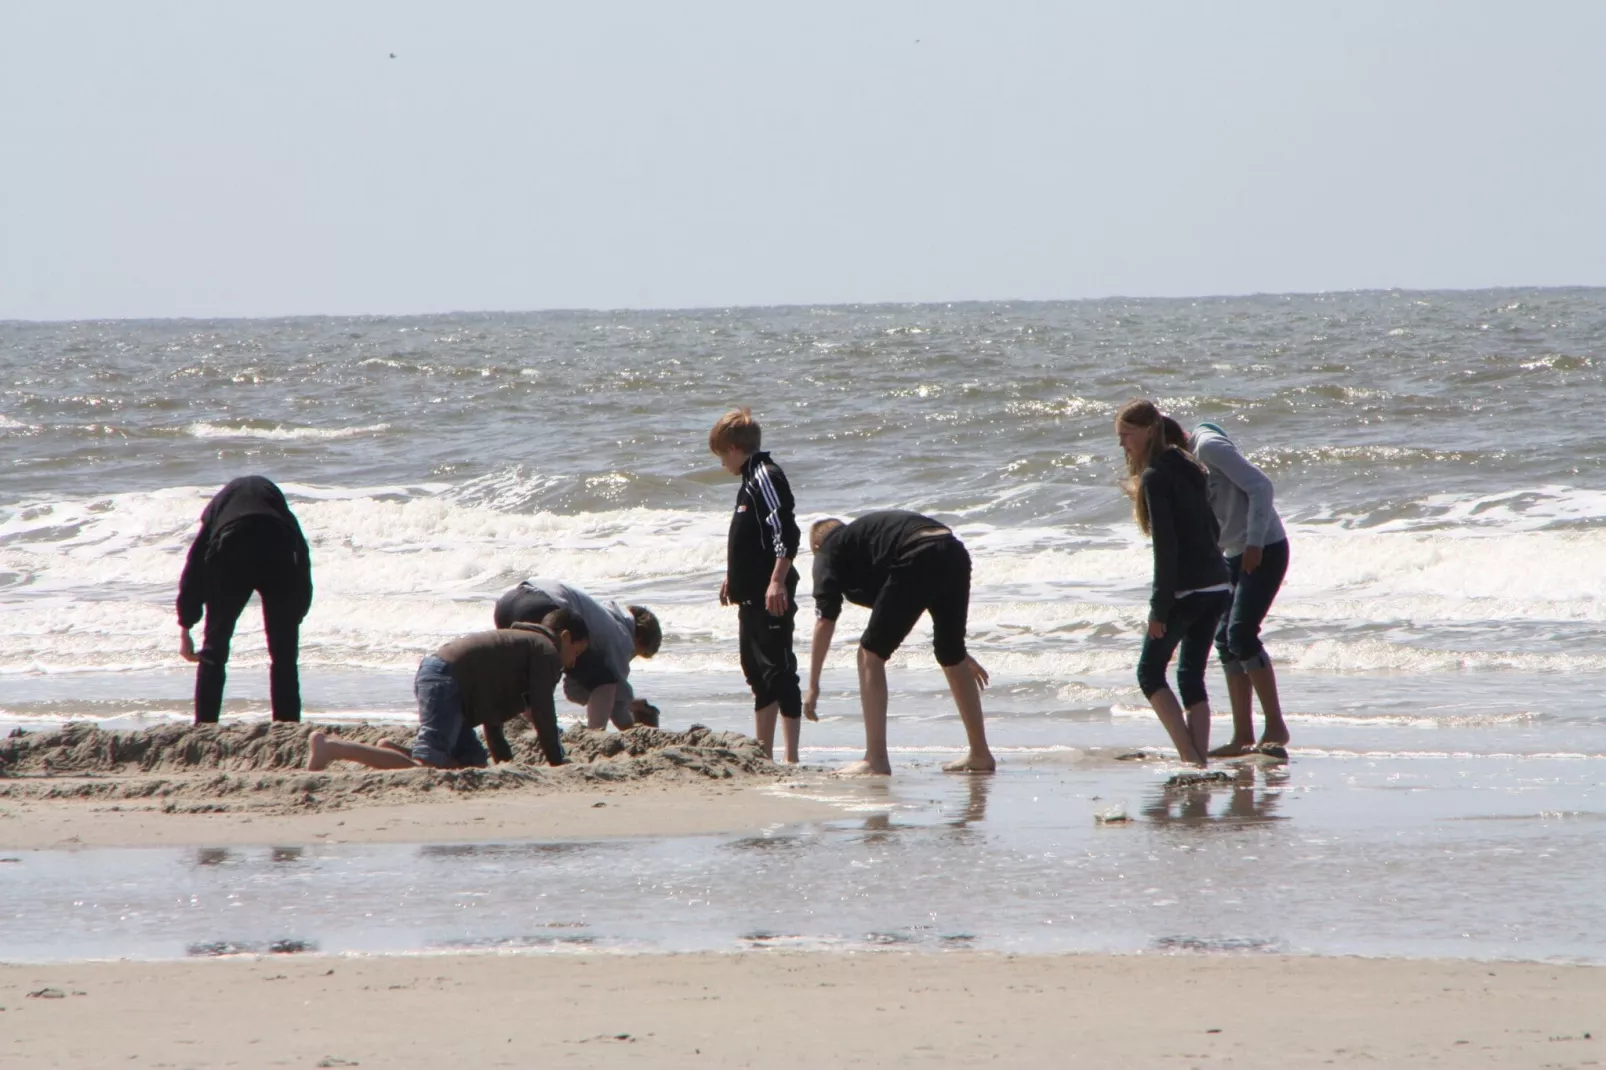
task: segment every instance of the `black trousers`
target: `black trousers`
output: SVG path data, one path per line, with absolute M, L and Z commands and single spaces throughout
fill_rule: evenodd
M 763 604 L 741 604 L 738 609 L 740 663 L 754 696 L 754 707 L 757 711 L 777 703 L 782 717 L 801 718 L 802 700 L 796 659 L 793 647 L 794 626 L 797 609 L 794 583 L 789 586 L 789 604 L 787 612 L 780 617 L 772 616 Z
M 308 609 L 298 570 L 294 538 L 277 524 L 244 524 L 231 527 L 205 558 L 205 609 L 203 638 L 195 686 L 195 723 L 216 723 L 219 719 L 231 642 L 239 616 L 253 593 L 260 595 L 270 661 L 270 690 L 273 721 L 298 722 L 301 712 L 298 671 L 299 625 Z

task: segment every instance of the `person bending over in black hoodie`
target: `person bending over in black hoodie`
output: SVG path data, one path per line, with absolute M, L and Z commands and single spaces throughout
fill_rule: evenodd
M 280 488 L 262 476 L 244 476 L 231 481 L 213 497 L 201 515 L 201 527 L 189 551 L 180 581 L 176 607 L 181 634 L 180 655 L 198 665 L 194 695 L 195 723 L 216 723 L 219 718 L 231 642 L 237 621 L 253 592 L 260 594 L 270 663 L 270 690 L 273 721 L 299 722 L 301 710 L 297 661 L 300 625 L 312 603 L 311 563 L 306 539 Z M 190 633 L 205 611 L 202 647 L 197 655 Z
M 1203 767 L 1209 751 L 1210 711 L 1204 679 L 1217 622 L 1231 600 L 1228 571 L 1218 546 L 1219 528 L 1208 498 L 1206 471 L 1182 448 L 1167 444 L 1163 417 L 1149 400 L 1135 400 L 1123 406 L 1116 416 L 1116 432 L 1126 458 L 1128 476 L 1122 486 L 1133 500 L 1136 522 L 1153 543 L 1153 584 L 1147 627 L 1137 670 L 1139 684 L 1185 762 Z M 1165 682 L 1166 667 L 1180 644 L 1176 674 L 1181 703 Z

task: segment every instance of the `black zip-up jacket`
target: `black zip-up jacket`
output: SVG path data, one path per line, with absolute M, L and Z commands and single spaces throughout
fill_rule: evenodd
M 292 556 L 292 574 L 297 587 L 303 616 L 311 604 L 313 591 L 309 550 L 302 531 L 281 490 L 272 481 L 260 476 L 246 476 L 230 481 L 211 500 L 200 517 L 201 527 L 189 551 L 180 581 L 176 606 L 180 627 L 190 629 L 203 617 L 206 588 L 205 571 L 208 557 L 212 557 L 230 534 L 247 526 L 265 525 L 283 537 L 287 550 Z
M 752 453 L 743 467 L 737 499 L 728 534 L 727 561 L 727 596 L 731 602 L 762 604 L 777 558 L 796 559 L 801 535 L 794 516 L 794 500 L 786 476 L 766 451 Z M 796 589 L 797 573 L 794 567 L 787 576 L 788 590 Z
M 1183 452 L 1174 448 L 1166 450 L 1141 476 L 1141 489 L 1148 506 L 1154 561 L 1150 620 L 1166 621 L 1178 591 L 1196 590 L 1229 582 L 1229 575 L 1218 545 L 1219 526 L 1208 497 L 1206 472 Z

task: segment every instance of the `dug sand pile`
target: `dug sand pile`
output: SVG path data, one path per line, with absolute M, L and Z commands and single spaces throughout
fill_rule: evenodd
M 594 732 L 576 725 L 564 733 L 570 764 L 555 768 L 544 765 L 533 733 L 520 722 L 506 726 L 516 761 L 486 769 L 373 771 L 343 762 L 317 773 L 306 771 L 308 733 L 315 727 L 355 742 L 411 744 L 412 732 L 407 726 L 366 724 L 326 726 L 261 723 L 158 727 L 131 732 L 106 732 L 91 724 L 73 723 L 53 732 L 16 732 L 0 742 L 0 799 L 140 800 L 172 812 L 325 809 L 368 803 L 393 803 L 445 795 L 505 791 L 559 791 L 583 789 L 600 784 L 699 782 L 777 777 L 781 772 L 749 737 L 695 726 L 679 732 L 640 726 L 621 733 Z

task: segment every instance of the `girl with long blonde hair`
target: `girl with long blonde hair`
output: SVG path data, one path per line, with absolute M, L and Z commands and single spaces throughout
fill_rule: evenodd
M 1138 683 L 1185 762 L 1204 767 L 1209 750 L 1210 710 L 1204 679 L 1217 622 L 1231 600 L 1227 569 L 1217 544 L 1219 529 L 1207 495 L 1205 469 L 1185 450 L 1186 436 L 1177 422 L 1163 415 L 1151 401 L 1139 399 L 1125 404 L 1116 415 L 1116 433 L 1126 458 L 1127 474 L 1121 485 L 1132 499 L 1137 526 L 1153 540 L 1153 578 L 1147 628 L 1137 669 Z M 1173 653 L 1179 650 L 1176 675 L 1180 700 L 1166 683 L 1166 671 Z

